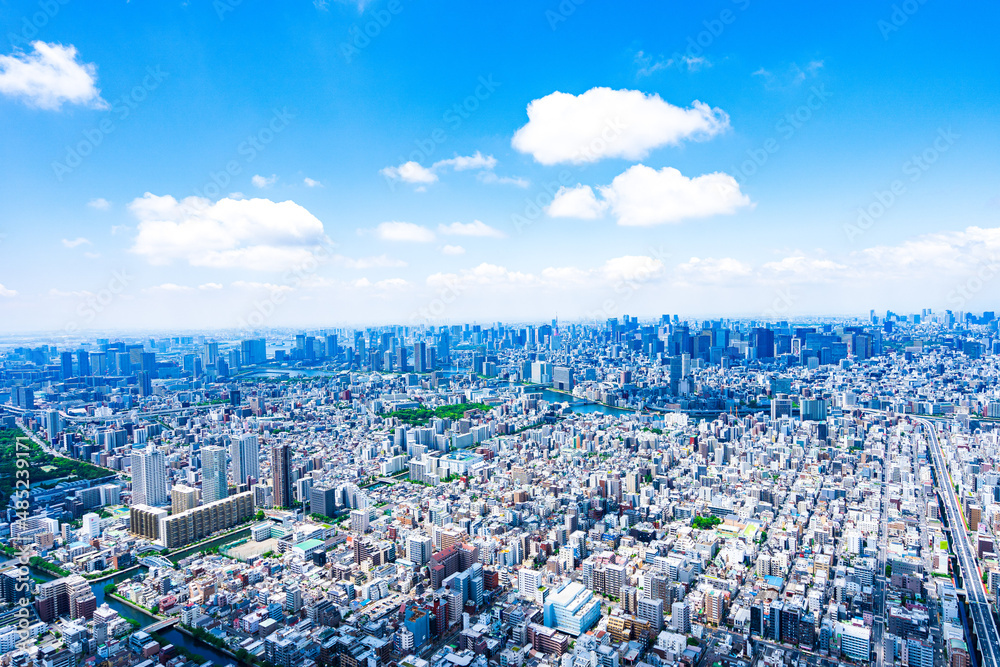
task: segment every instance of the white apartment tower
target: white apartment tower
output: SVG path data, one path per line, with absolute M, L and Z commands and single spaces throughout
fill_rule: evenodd
M 143 504 L 156 507 L 167 504 L 168 500 L 166 484 L 166 466 L 164 454 L 157 449 L 148 446 L 133 447 L 131 455 L 132 477 L 132 504 Z
M 226 451 L 223 447 L 213 446 L 208 446 L 201 449 L 202 471 L 202 495 L 203 503 L 207 504 L 228 497 L 228 488 L 226 470 Z

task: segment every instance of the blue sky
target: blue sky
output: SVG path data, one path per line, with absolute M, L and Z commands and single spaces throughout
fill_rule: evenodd
M 601 319 L 622 314 L 769 317 L 885 310 L 992 310 L 990 280 L 1000 269 L 997 97 L 996 8 L 935 2 L 852 2 L 788 9 L 749 0 L 694 3 L 565 1 L 508 3 L 328 2 L 111 3 L 98 11 L 78 1 L 0 4 L 0 198 L 0 316 L 8 329 L 209 328 L 547 319 Z

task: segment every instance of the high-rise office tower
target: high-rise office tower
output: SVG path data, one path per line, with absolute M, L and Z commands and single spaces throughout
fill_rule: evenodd
M 424 342 L 420 341 L 414 343 L 414 372 L 420 373 L 428 371 L 426 359 L 426 347 Z
M 136 373 L 137 383 L 139 390 L 140 396 L 145 397 L 152 396 L 153 392 L 152 382 L 150 373 L 146 371 L 140 371 Z
M 280 444 L 272 447 L 271 462 L 274 493 L 274 503 L 276 507 L 290 508 L 292 504 L 291 483 L 291 454 L 290 447 L 286 444 Z
M 131 454 L 132 476 L 132 504 L 143 504 L 153 506 L 165 505 L 168 501 L 166 483 L 166 466 L 164 454 L 151 446 L 134 446 Z
M 69 351 L 65 351 L 60 354 L 61 370 L 61 377 L 65 380 L 74 376 L 73 369 L 73 354 Z
M 140 352 L 140 364 L 141 370 L 149 374 L 150 378 L 157 378 L 157 369 L 156 352 Z
M 259 437 L 254 434 L 243 434 L 233 438 L 230 444 L 230 454 L 233 480 L 236 485 L 246 484 L 248 478 L 260 480 L 259 447 Z
M 202 497 L 205 504 L 226 498 L 228 494 L 228 490 L 226 470 L 226 451 L 223 447 L 213 446 L 208 446 L 201 449 L 202 471 Z
M 266 344 L 265 339 L 252 339 L 241 341 L 241 359 L 242 365 L 247 366 L 262 363 L 266 360 Z
M 61 428 L 61 418 L 59 412 L 56 410 L 47 410 L 45 414 L 46 434 L 48 439 L 51 444 L 55 444 L 55 438 Z
M 203 362 L 205 367 L 213 365 L 217 362 L 219 355 L 219 344 L 215 341 L 205 342 L 203 354 Z
M 108 369 L 108 356 L 106 352 L 97 352 L 95 353 L 90 353 L 89 356 L 90 367 L 94 376 L 103 376 L 107 375 Z
M 90 354 L 84 350 L 80 349 L 76 353 L 79 370 L 79 376 L 86 377 L 91 374 L 90 365 Z

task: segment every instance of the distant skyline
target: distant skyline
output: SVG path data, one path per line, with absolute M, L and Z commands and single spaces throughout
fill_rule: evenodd
M 246 0 L 159 5 L 10 2 L 0 6 L 0 199 L 0 320 L 3 332 L 135 329 L 228 329 L 547 320 L 602 320 L 623 315 L 784 319 L 812 315 L 996 310 L 1000 266 L 999 69 L 992 30 L 1000 16 L 997 6 L 967 8 L 939 3 L 850 2 L 788 9 L 739 0 L 673 6 L 656 3 L 539 2 L 427 6 L 402 0 L 295 2 L 274 6 Z

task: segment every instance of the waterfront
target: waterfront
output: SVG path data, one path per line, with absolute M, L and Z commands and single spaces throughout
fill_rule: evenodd
M 136 576 L 144 576 L 148 569 L 145 565 L 137 569 L 116 574 L 112 578 L 90 583 L 98 607 L 106 603 L 123 617 L 139 623 L 144 628 L 160 620 L 144 611 L 129 605 L 113 597 L 105 595 L 105 587 L 111 583 L 117 584 Z M 220 667 L 231 664 L 243 664 L 229 656 L 183 632 L 175 626 L 157 633 L 166 642 L 200 656 Z M 169 554 L 170 559 L 175 562 L 194 552 L 207 549 L 239 539 L 249 533 L 249 529 L 244 529 L 217 538 L 205 543 Z M 32 568 L 32 577 L 38 581 L 49 581 L 56 578 L 53 574 Z M 11 563 L 10 559 L 0 560 L 0 569 Z
M 596 413 L 615 416 L 633 413 L 635 411 L 627 409 L 614 407 L 598 403 L 583 400 L 569 394 L 556 391 L 544 387 L 541 391 L 543 400 L 550 402 L 568 402 L 571 408 L 574 412 L 583 414 L 590 413 Z M 532 388 L 533 392 L 537 388 Z

